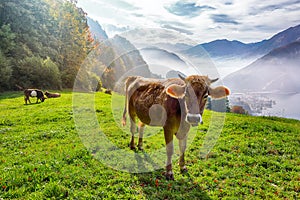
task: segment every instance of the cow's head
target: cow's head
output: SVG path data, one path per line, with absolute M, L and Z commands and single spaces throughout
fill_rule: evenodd
M 211 80 L 206 76 L 194 75 L 186 77 L 179 76 L 185 83 L 184 85 L 180 85 L 174 84 L 170 85 L 166 90 L 167 94 L 174 98 L 183 100 L 186 114 L 185 119 L 187 122 L 193 126 L 197 126 L 200 123 L 202 123 L 202 116 L 208 96 L 211 96 L 211 98 L 216 99 L 225 97 L 230 94 L 230 90 L 224 86 L 220 86 L 213 88 L 210 85 L 218 80 L 218 79 Z

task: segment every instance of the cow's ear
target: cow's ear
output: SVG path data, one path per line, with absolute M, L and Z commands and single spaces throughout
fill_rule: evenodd
M 230 90 L 227 87 L 223 86 L 219 86 L 214 88 L 209 88 L 209 94 L 213 99 L 217 99 L 225 97 L 229 95 L 230 94 Z
M 177 99 L 179 98 L 183 98 L 185 94 L 185 86 L 177 85 L 178 84 L 173 84 L 169 86 L 168 86 L 166 90 L 166 93 L 170 96 Z

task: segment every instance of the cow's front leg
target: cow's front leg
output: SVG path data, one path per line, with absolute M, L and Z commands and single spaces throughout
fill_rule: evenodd
M 174 175 L 172 169 L 172 156 L 174 152 L 174 150 L 173 139 L 167 142 L 166 140 L 166 151 L 167 155 L 166 170 L 166 179 L 169 180 L 174 180 Z
M 186 148 L 187 141 L 187 137 L 183 138 L 185 139 L 180 139 L 179 142 L 180 155 L 179 162 L 180 169 L 181 173 L 184 173 L 188 171 L 186 166 L 185 163 L 184 155 Z
M 166 179 L 169 180 L 174 180 L 174 175 L 172 169 L 172 156 L 174 152 L 174 148 L 173 141 L 170 141 L 166 146 L 167 157 L 166 168 Z
M 140 122 L 138 127 L 139 127 L 138 131 L 139 133 L 138 148 L 139 150 L 143 150 L 143 137 L 145 125 L 144 123 Z

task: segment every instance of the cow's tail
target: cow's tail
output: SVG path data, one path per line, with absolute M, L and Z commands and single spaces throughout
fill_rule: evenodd
M 125 89 L 125 104 L 123 114 L 122 121 L 122 125 L 125 126 L 126 124 L 126 117 L 127 109 L 128 95 L 128 88 L 126 84 Z
M 126 115 L 128 107 L 129 97 L 130 96 L 129 92 L 129 88 L 130 84 L 134 82 L 137 78 L 136 76 L 131 76 L 127 78 L 125 82 L 125 104 L 123 114 L 122 121 L 122 125 L 125 126 L 126 124 Z
M 130 79 L 129 76 L 125 82 L 125 102 L 123 114 L 122 121 L 122 125 L 125 126 L 126 124 L 126 116 L 128 104 L 128 95 L 129 79 Z

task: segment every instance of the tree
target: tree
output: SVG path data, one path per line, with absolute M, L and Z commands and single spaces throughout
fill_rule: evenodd
M 5 77 L 5 81 L 11 75 L 9 84 L 5 86 L 0 87 L 9 89 L 17 83 L 24 86 L 59 88 L 64 87 L 72 87 L 77 73 L 82 63 L 93 47 L 92 43 L 93 41 L 87 25 L 86 13 L 81 9 L 76 7 L 76 1 L 61 0 L 1 0 L 0 9 L 0 40 L 1 62 L 1 77 Z M 39 81 L 44 78 L 44 82 Z
M 10 24 L 3 24 L 0 28 L 0 49 L 4 55 L 9 56 L 7 57 L 11 56 L 11 52 L 15 47 L 15 42 L 16 34 L 13 33 L 11 29 Z
M 61 89 L 61 80 L 59 70 L 57 66 L 50 58 L 46 58 L 45 60 L 39 57 L 35 56 L 31 57 L 26 57 L 26 58 L 19 61 L 18 64 L 17 69 L 14 73 L 14 77 L 18 77 L 16 81 L 21 83 L 23 87 L 27 88 L 31 87 L 44 88 Z
M 43 80 L 42 87 L 45 88 L 62 89 L 62 86 L 61 75 L 57 65 L 48 57 L 43 62 L 41 72 L 41 77 Z
M 57 38 L 59 38 L 58 44 L 58 53 L 60 57 L 58 61 L 60 70 L 62 75 L 63 85 L 65 87 L 73 87 L 74 81 L 78 72 L 78 71 L 88 54 L 93 48 L 92 44 L 93 40 L 89 31 L 89 28 L 87 24 L 86 13 L 81 9 L 76 7 L 76 1 L 65 1 L 63 4 L 50 1 L 54 3 L 53 9 L 51 10 L 51 14 L 57 22 L 58 28 L 56 34 Z
M 211 110 L 212 110 L 212 102 L 211 97 L 208 97 L 206 105 L 206 109 Z
M 220 99 L 211 99 L 209 96 L 206 106 L 207 109 L 219 112 L 230 112 L 230 109 L 228 97 Z
M 10 78 L 12 73 L 11 62 L 1 51 L 1 48 L 0 51 L 0 91 L 2 91 L 10 89 Z

